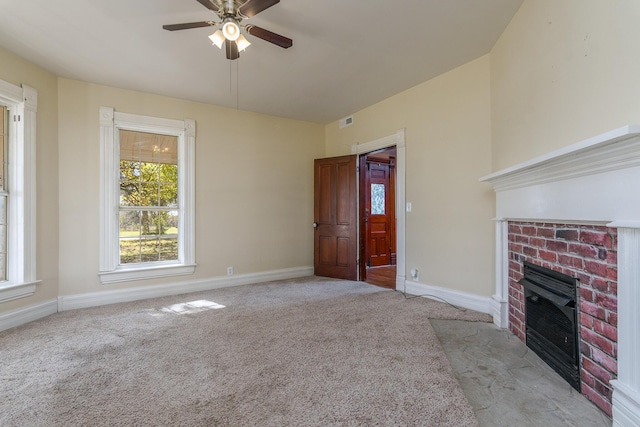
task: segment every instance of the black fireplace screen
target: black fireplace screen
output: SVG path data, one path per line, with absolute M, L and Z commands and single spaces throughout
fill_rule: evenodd
M 526 344 L 573 387 L 580 391 L 579 349 L 577 311 L 577 279 L 524 261 L 524 278 L 518 282 L 524 287 L 525 295 Z

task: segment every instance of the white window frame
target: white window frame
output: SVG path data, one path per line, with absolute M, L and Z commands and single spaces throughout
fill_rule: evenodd
M 11 225 L 7 228 L 7 280 L 0 282 L 0 303 L 33 295 L 36 290 L 36 284 L 40 282 L 36 277 L 36 133 L 37 91 L 26 85 L 19 87 L 0 79 L 0 104 L 8 107 L 8 161 L 7 180 L 9 196 L 6 222 Z
M 116 112 L 110 107 L 100 107 L 100 191 L 100 266 L 99 277 L 103 284 L 190 274 L 195 270 L 195 121 L 188 119 L 180 120 L 168 119 Z M 178 261 L 150 262 L 120 265 L 119 254 L 119 222 L 120 172 L 119 133 L 120 129 L 143 132 L 178 136 L 178 203 L 180 214 L 178 220 Z

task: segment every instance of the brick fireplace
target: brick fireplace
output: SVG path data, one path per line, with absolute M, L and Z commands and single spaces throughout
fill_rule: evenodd
M 524 261 L 579 279 L 577 304 L 580 351 L 581 392 L 612 417 L 614 427 L 640 426 L 640 289 L 640 126 L 627 126 L 592 138 L 484 177 L 480 181 L 492 183 L 496 194 L 496 239 L 495 294 L 492 299 L 494 323 L 503 328 L 508 328 L 521 339 L 525 339 L 524 292 L 518 281 L 522 278 Z
M 509 329 L 525 342 L 525 316 L 524 309 L 525 299 L 522 285 L 517 282 L 523 278 L 523 262 L 527 261 L 579 279 L 578 322 L 581 388 L 582 393 L 610 416 L 612 415 L 612 388 L 610 383 L 617 373 L 617 230 L 607 226 L 508 221 L 509 297 Z

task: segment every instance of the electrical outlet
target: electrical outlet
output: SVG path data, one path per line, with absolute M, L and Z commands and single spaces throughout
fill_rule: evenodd
M 227 276 L 232 276 L 234 273 L 233 266 L 229 266 L 228 268 L 227 266 Z

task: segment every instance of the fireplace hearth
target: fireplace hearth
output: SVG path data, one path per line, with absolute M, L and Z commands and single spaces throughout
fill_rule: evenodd
M 524 277 L 518 282 L 524 287 L 525 295 L 525 310 L 526 344 L 573 387 L 580 392 L 579 346 L 576 304 L 578 280 L 573 277 L 524 261 Z

